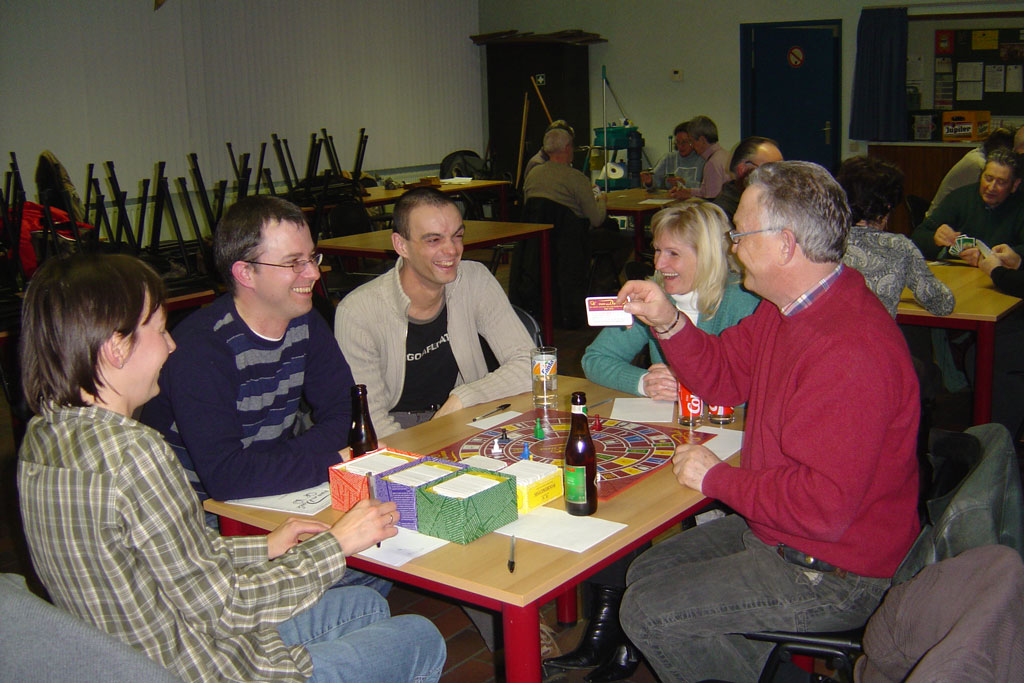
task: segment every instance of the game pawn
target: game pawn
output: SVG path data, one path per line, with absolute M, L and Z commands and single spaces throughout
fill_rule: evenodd
M 602 430 L 603 426 L 601 419 L 599 415 L 595 415 L 593 421 L 593 431 L 598 432 Z

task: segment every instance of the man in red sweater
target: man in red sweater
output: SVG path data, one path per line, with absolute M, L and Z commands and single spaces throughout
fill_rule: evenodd
M 744 286 L 764 299 L 755 313 L 716 337 L 705 334 L 682 317 L 660 289 L 651 282 L 628 282 L 619 295 L 628 310 L 656 330 L 668 361 L 685 384 L 711 404 L 748 405 L 741 465 L 738 469 L 721 462 L 704 446 L 679 446 L 673 459 L 678 481 L 726 504 L 737 513 L 690 530 L 654 547 L 631 564 L 621 617 L 623 627 L 664 680 L 755 680 L 772 646 L 729 634 L 762 630 L 804 631 L 848 629 L 863 624 L 881 600 L 893 574 L 918 533 L 916 439 L 919 414 L 918 385 L 903 336 L 858 272 L 840 265 L 850 216 L 843 190 L 822 167 L 806 162 L 780 162 L 765 165 L 752 174 L 735 216 L 736 229 L 729 236 L 744 267 Z

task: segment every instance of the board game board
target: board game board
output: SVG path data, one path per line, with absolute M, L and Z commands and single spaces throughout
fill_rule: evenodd
M 673 425 L 649 425 L 601 417 L 601 430 L 594 429 L 594 416 L 590 416 L 591 435 L 597 451 L 598 467 L 598 496 L 601 501 L 612 498 L 658 468 L 670 462 L 677 443 L 702 444 L 714 437 L 712 433 L 692 431 Z M 520 459 L 524 447 L 527 443 L 533 460 L 561 465 L 571 420 L 569 412 L 538 409 L 531 411 L 430 454 L 436 457 L 453 461 L 476 455 L 482 455 L 511 463 Z M 508 444 L 499 444 L 500 452 L 494 453 L 493 446 L 502 434 L 502 428 L 507 432 Z M 541 439 L 535 438 L 536 417 L 540 417 L 545 436 Z

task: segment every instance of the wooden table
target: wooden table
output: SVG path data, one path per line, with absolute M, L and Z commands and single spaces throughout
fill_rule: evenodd
M 546 344 L 553 344 L 552 282 L 550 244 L 550 232 L 553 224 L 541 224 L 466 220 L 463 243 L 465 249 L 483 248 L 501 243 L 517 241 L 536 236 L 540 237 L 542 321 L 543 338 Z M 378 258 L 392 258 L 396 256 L 391 239 L 391 231 L 375 231 L 342 237 L 319 240 L 317 247 L 324 255 L 359 256 Z
M 646 204 L 640 203 L 647 199 L 670 199 L 666 190 L 658 190 L 649 192 L 642 188 L 633 188 L 625 190 L 613 190 L 608 192 L 606 198 L 606 207 L 608 215 L 619 215 L 628 216 L 633 219 L 634 229 L 635 250 L 637 258 L 646 247 L 645 236 L 645 227 L 650 217 L 656 212 L 671 204 Z
M 498 218 L 503 221 L 508 219 L 507 192 L 509 184 L 507 181 L 491 180 L 474 180 L 464 184 L 443 183 L 436 188 L 445 194 L 470 193 L 492 190 L 497 190 L 499 194 L 499 213 Z M 390 190 L 378 186 L 367 188 L 368 195 L 362 197 L 365 206 L 378 206 L 396 202 L 408 190 L 401 188 Z
M 975 364 L 975 382 L 973 404 L 973 424 L 983 424 L 991 421 L 992 392 L 995 328 L 997 322 L 1021 306 L 1022 300 L 998 291 L 988 276 L 978 269 L 963 262 L 954 261 L 930 264 L 931 271 L 952 290 L 956 301 L 953 313 L 948 316 L 934 316 L 923 309 L 914 299 L 909 289 L 905 289 L 898 305 L 897 323 L 930 327 L 970 330 L 976 332 L 977 350 Z
M 203 306 L 210 303 L 215 299 L 216 293 L 211 289 L 169 297 L 166 302 L 167 311 L 172 311 Z
M 465 546 L 452 543 L 397 568 L 355 556 L 349 559 L 349 566 L 486 608 L 500 611 L 503 617 L 506 675 L 508 682 L 540 682 L 539 608 L 553 599 L 569 594 L 575 620 L 575 585 L 710 503 L 698 492 L 678 485 L 669 466 L 664 466 L 613 499 L 599 503 L 597 517 L 625 523 L 629 526 L 581 554 L 520 540 L 516 544 L 516 573 L 507 572 L 509 539 L 493 532 Z M 477 405 L 389 436 L 386 443 L 393 448 L 426 454 L 436 451 L 475 432 L 466 422 L 489 411 L 500 402 L 512 402 L 512 410 L 523 412 L 533 409 L 530 393 Z M 281 522 L 289 515 L 208 500 L 203 504 L 208 511 L 269 530 Z M 559 408 L 566 411 L 571 391 L 586 391 L 589 404 L 622 394 L 579 378 L 559 377 Z M 341 514 L 331 508 L 316 515 L 319 520 L 332 524 Z M 564 504 L 561 498 L 548 505 L 561 508 Z M 734 454 L 730 462 L 738 462 L 739 456 Z M 741 428 L 740 419 L 733 427 Z

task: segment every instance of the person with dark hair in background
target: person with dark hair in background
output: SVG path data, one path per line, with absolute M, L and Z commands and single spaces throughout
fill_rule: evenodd
M 137 649 L 181 679 L 191 681 L 438 681 L 446 658 L 445 642 L 432 622 L 414 614 L 391 618 L 385 598 L 366 587 L 331 588 L 346 574 L 346 558 L 396 534 L 399 515 L 394 503 L 363 500 L 330 526 L 315 520 L 290 519 L 267 535 L 224 537 L 203 523 L 204 514 L 177 457 L 160 435 L 131 416 L 159 391 L 158 374 L 176 345 L 166 330 L 165 288 L 158 274 L 130 255 L 81 255 L 47 261 L 31 281 L 25 298 L 21 355 L 25 395 L 34 413 L 19 453 L 18 484 L 22 518 L 35 569 L 54 603 Z
M 687 130 L 690 121 L 679 123 L 674 129 L 673 134 L 674 149 L 659 160 L 651 172 L 650 185 L 658 189 L 673 189 L 667 183 L 667 178 L 671 176 L 681 181 L 686 188 L 697 189 L 702 181 L 705 159 L 695 152 L 692 141 Z
M 928 267 L 919 249 L 904 235 L 885 231 L 893 208 L 902 200 L 904 175 L 898 167 L 888 162 L 870 157 L 860 156 L 847 159 L 842 164 L 836 178 L 846 193 L 851 212 L 851 226 L 847 241 L 843 262 L 861 272 L 867 284 L 895 319 L 902 290 L 909 286 L 919 304 L 934 315 L 945 316 L 953 311 L 955 301 L 952 293 L 946 285 L 937 279 Z
M 713 203 L 722 208 L 731 222 L 738 206 L 740 198 L 746 186 L 746 179 L 752 171 L 764 164 L 784 159 L 776 141 L 760 136 L 752 136 L 744 139 L 739 143 L 734 151 L 730 161 L 730 169 L 734 178 L 724 184 L 720 193 L 712 199 Z
M 718 142 L 718 130 L 716 124 L 708 116 L 700 115 L 687 122 L 687 132 L 694 149 L 705 161 L 700 185 L 696 188 L 685 188 L 677 186 L 669 191 L 670 196 L 679 199 L 686 199 L 692 197 L 712 199 L 720 194 L 724 184 L 729 178 L 729 154 Z

